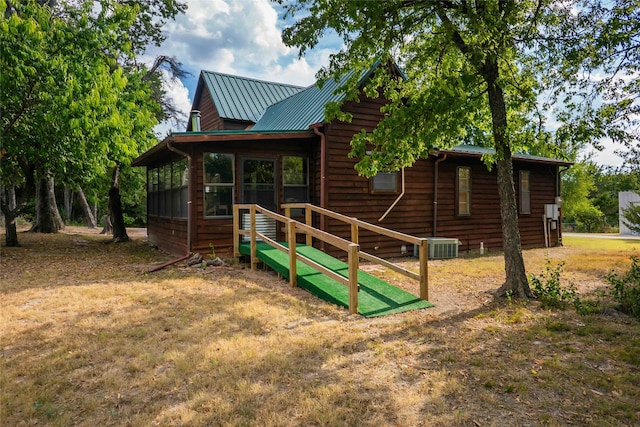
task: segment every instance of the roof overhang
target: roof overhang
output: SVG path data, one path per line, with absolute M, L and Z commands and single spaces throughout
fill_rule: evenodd
M 144 166 L 170 150 L 169 145 L 197 144 L 204 143 L 254 141 L 271 141 L 295 139 L 310 139 L 317 138 L 312 129 L 301 131 L 264 131 L 236 130 L 196 132 L 185 132 L 173 133 L 169 135 L 161 142 L 136 158 L 132 163 L 132 166 Z
M 432 152 L 433 155 L 438 155 L 438 153 L 445 153 L 449 156 L 458 157 L 471 157 L 480 158 L 486 154 L 490 155 L 495 153 L 495 150 L 483 147 L 469 146 L 459 146 L 448 149 L 443 149 Z M 512 154 L 512 160 L 533 163 L 550 164 L 558 166 L 572 166 L 574 162 L 570 162 L 563 160 L 550 158 L 526 154 L 516 154 Z

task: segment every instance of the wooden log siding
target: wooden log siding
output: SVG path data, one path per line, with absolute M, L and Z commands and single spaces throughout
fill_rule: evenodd
M 354 167 L 357 160 L 349 158 L 350 142 L 354 134 L 363 129 L 372 130 L 383 117 L 380 108 L 386 102 L 382 99 L 372 99 L 362 96 L 360 102 L 347 102 L 343 108 L 354 116 L 351 123 L 335 122 L 325 128 L 327 136 L 327 208 L 348 216 L 354 216 L 364 221 L 415 236 L 428 236 L 431 228 L 433 202 L 432 195 L 433 176 L 430 160 L 420 160 L 414 167 L 405 169 L 405 195 L 383 221 L 379 223 L 378 220 L 400 195 L 401 176 L 398 172 L 398 192 L 372 194 L 370 190 L 370 180 L 357 174 Z M 403 243 L 390 238 L 363 231 L 360 236 L 360 243 L 363 250 L 382 257 L 400 256 Z M 327 219 L 327 231 L 348 238 L 350 231 L 349 227 L 334 220 Z M 407 251 L 413 254 L 413 248 L 405 244 Z
M 203 163 L 204 153 L 227 153 L 234 154 L 234 171 L 235 175 L 234 198 L 235 203 L 239 203 L 241 199 L 241 162 L 243 158 L 277 158 L 276 166 L 278 170 L 276 184 L 278 205 L 284 204 L 281 172 L 283 156 L 304 156 L 309 157 L 311 169 L 313 166 L 313 159 L 311 155 L 311 148 L 314 143 L 313 140 L 292 139 L 285 141 L 280 140 L 268 141 L 236 141 L 230 142 L 194 144 L 193 160 L 195 165 L 193 170 L 195 194 L 193 206 L 195 227 L 192 236 L 192 250 L 203 254 L 211 252 L 210 244 L 214 245 L 217 256 L 233 256 L 233 221 L 231 216 L 220 218 L 204 218 L 204 170 Z M 313 177 L 314 171 L 312 170 L 309 177 Z M 282 237 L 283 233 L 279 233 L 278 237 Z
M 157 247 L 164 251 L 179 255 L 181 254 L 186 255 L 187 249 L 186 245 L 187 239 L 187 219 L 175 219 L 153 216 L 149 216 L 147 225 L 148 239 L 149 244 Z
M 495 169 L 489 172 L 481 159 L 459 156 L 451 156 L 439 164 L 437 221 L 435 237 L 459 238 L 461 251 L 476 250 L 483 241 L 485 248 L 497 250 L 502 248 L 502 231 Z M 380 99 L 372 100 L 363 97 L 359 103 L 347 102 L 343 108 L 354 115 L 351 123 L 334 122 L 325 127 L 327 143 L 327 208 L 374 224 L 397 198 L 400 193 L 371 194 L 369 179 L 358 176 L 354 168 L 357 159 L 349 159 L 350 141 L 354 134 L 363 129 L 371 130 L 383 116 L 379 110 L 384 101 Z M 401 232 L 421 237 L 433 237 L 433 189 L 435 156 L 416 162 L 414 166 L 405 170 L 405 195 L 380 225 Z M 554 203 L 557 167 L 553 165 L 515 161 L 514 166 L 517 196 L 519 191 L 517 179 L 520 170 L 530 170 L 531 190 L 531 214 L 520 214 L 520 227 L 522 247 L 544 247 L 544 237 L 542 217 L 545 203 Z M 456 171 L 458 166 L 470 166 L 472 171 L 471 184 L 471 216 L 456 216 Z M 381 257 L 399 256 L 402 243 L 382 236 L 372 236 L 363 231 L 359 242 L 364 250 Z M 326 231 L 348 239 L 350 228 L 334 220 L 326 219 Z M 557 244 L 555 230 L 552 234 L 552 244 Z M 406 248 L 409 254 L 413 254 L 413 248 Z M 327 251 L 334 254 L 330 247 Z
M 201 113 L 201 118 L 200 122 L 202 131 L 219 130 L 223 130 L 224 128 L 223 120 L 221 119 L 208 90 L 203 89 L 201 97 L 199 102 L 197 108 Z

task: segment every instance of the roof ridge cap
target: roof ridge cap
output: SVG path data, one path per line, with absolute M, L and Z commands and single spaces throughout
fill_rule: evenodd
M 250 77 L 242 76 L 226 73 L 201 69 L 201 73 L 213 74 L 221 76 L 230 77 L 236 79 L 245 80 L 275 85 L 286 86 L 294 88 L 306 89 L 306 87 L 287 83 L 274 82 L 269 80 L 261 79 Z

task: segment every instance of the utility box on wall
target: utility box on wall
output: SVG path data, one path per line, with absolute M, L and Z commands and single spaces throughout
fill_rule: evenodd
M 545 214 L 546 218 L 551 220 L 556 221 L 559 219 L 559 208 L 557 204 L 545 204 Z

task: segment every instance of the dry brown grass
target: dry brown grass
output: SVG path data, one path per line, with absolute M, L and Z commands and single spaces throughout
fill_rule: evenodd
M 499 287 L 503 273 L 501 254 L 430 262 L 431 296 L 436 308 L 372 319 L 353 316 L 298 289 L 292 289 L 273 274 L 234 267 L 190 269 L 177 265 L 150 275 L 143 273 L 149 265 L 169 260 L 167 256 L 145 246 L 141 239 L 121 245 L 103 245 L 104 237 L 70 232 L 58 235 L 21 234 L 22 248 L 1 248 L 0 425 L 94 426 L 99 425 L 270 426 L 325 425 L 479 426 L 562 425 L 639 425 L 640 417 L 640 323 L 614 311 L 582 317 L 571 310 L 552 312 L 542 310 L 537 303 L 494 301 L 487 291 Z M 602 276 L 612 268 L 629 268 L 629 255 L 640 250 L 640 243 L 599 248 L 566 238 L 567 247 L 524 252 L 529 272 L 542 273 L 547 259 L 566 262 L 563 278 L 574 282 L 584 297 L 604 288 Z M 409 290 L 416 286 L 382 270 L 381 274 Z

